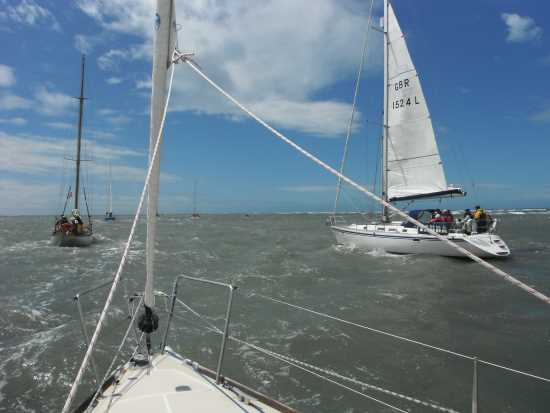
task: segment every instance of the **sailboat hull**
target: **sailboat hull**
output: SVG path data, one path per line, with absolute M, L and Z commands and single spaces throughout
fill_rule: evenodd
M 51 244 L 56 246 L 67 247 L 85 247 L 91 245 L 95 240 L 93 234 L 85 234 L 77 235 L 70 233 L 58 232 L 54 232 L 51 238 Z
M 330 226 L 338 243 L 348 247 L 366 250 L 378 250 L 396 254 L 422 254 L 455 257 L 465 257 L 462 253 L 448 244 L 429 234 L 420 232 L 414 228 L 405 228 L 400 225 L 359 225 L 354 224 L 345 226 Z M 488 258 L 501 258 L 510 255 L 510 249 L 498 235 L 491 233 L 473 234 L 469 235 L 462 233 L 441 234 L 458 245 L 479 257 Z

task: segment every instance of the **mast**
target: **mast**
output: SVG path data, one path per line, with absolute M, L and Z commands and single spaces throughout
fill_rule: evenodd
M 150 181 L 148 187 L 147 206 L 146 276 L 144 304 L 149 313 L 154 306 L 154 271 L 156 228 L 158 204 L 160 165 L 160 152 L 153 160 L 153 152 L 158 140 L 162 140 L 161 127 L 167 96 L 166 88 L 169 69 L 171 67 L 172 53 L 175 47 L 176 37 L 175 29 L 176 25 L 173 0 L 157 0 L 155 20 L 155 33 L 152 78 L 151 113 L 149 152 L 149 161 L 152 165 Z
M 80 178 L 81 149 L 82 127 L 83 114 L 84 92 L 84 82 L 85 60 L 85 55 L 82 55 L 81 66 L 81 76 L 80 95 L 77 99 L 79 100 L 79 115 L 77 137 L 76 160 L 76 171 L 75 194 L 75 199 L 74 208 L 79 210 L 79 200 Z
M 112 169 L 111 162 L 109 162 L 109 180 L 108 193 L 109 197 L 108 212 L 112 214 Z
M 197 186 L 197 182 L 195 179 L 194 183 L 193 198 L 193 216 L 196 216 L 196 200 Z
M 387 202 L 388 200 L 388 139 L 389 117 L 388 109 L 389 109 L 388 99 L 389 77 L 389 67 L 388 63 L 389 45 L 388 14 L 388 0 L 384 0 L 384 82 L 383 125 L 383 158 L 381 175 L 382 173 L 382 199 Z M 388 208 L 383 205 L 382 214 L 382 222 L 388 222 L 389 220 Z

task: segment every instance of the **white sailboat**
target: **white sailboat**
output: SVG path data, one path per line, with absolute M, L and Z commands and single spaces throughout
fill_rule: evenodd
M 86 204 L 88 219 L 87 225 L 82 220 L 79 207 L 80 192 L 81 153 L 82 131 L 84 91 L 85 56 L 82 56 L 81 67 L 81 80 L 79 102 L 79 114 L 77 134 L 76 158 L 72 159 L 75 163 L 75 179 L 74 202 L 74 208 L 70 216 L 66 218 L 65 211 L 69 199 L 73 194 L 69 188 L 62 214 L 57 218 L 54 227 L 51 238 L 52 245 L 71 247 L 82 247 L 91 245 L 94 242 L 93 229 L 85 191 L 83 191 L 84 199 Z
M 429 111 L 421 86 L 420 79 L 410 56 L 407 45 L 392 6 L 388 0 L 384 0 L 383 32 L 384 36 L 384 107 L 383 136 L 382 199 L 387 202 L 411 201 L 421 199 L 450 197 L 467 195 L 462 189 L 448 185 L 439 152 Z M 392 253 L 405 254 L 430 254 L 448 256 L 463 256 L 463 254 L 420 228 L 405 221 L 390 221 L 388 208 L 384 206 L 380 223 L 340 225 L 332 218 L 331 228 L 338 242 L 345 245 L 370 250 L 381 250 Z M 495 233 L 496 223 L 496 219 L 486 228 L 472 231 L 460 225 L 432 225 L 432 229 L 480 257 L 504 257 L 510 254 L 509 246 Z M 411 217 L 429 226 L 434 210 L 411 210 Z
M 104 220 L 107 221 L 112 221 L 116 219 L 116 218 L 113 214 L 112 193 L 112 167 L 110 162 L 109 164 L 109 172 L 108 193 L 108 208 L 105 214 Z

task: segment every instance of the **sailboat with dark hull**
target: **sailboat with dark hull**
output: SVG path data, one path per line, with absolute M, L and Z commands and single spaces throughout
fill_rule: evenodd
M 84 94 L 84 86 L 85 56 L 82 56 L 81 69 L 80 95 L 77 99 L 79 100 L 79 110 L 76 151 L 75 166 L 75 171 L 74 208 L 68 218 L 65 214 L 68 199 L 72 196 L 70 189 L 67 195 L 64 209 L 59 217 L 57 217 L 52 235 L 51 242 L 54 245 L 68 247 L 81 247 L 91 245 L 94 240 L 92 224 L 87 202 L 85 189 L 82 191 L 84 196 L 87 212 L 88 224 L 84 223 L 80 215 L 79 203 L 80 199 L 80 172 L 82 159 L 81 158 L 82 129 Z

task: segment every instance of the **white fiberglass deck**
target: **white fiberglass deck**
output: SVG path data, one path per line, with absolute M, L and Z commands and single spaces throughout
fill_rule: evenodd
M 289 412 L 293 409 L 275 409 L 251 397 L 241 397 L 245 394 L 236 388 L 232 389 L 222 385 L 217 385 L 214 379 L 209 377 L 196 368 L 191 363 L 169 349 L 163 354 L 156 354 L 152 359 L 152 366 L 146 366 L 140 367 L 127 364 L 115 383 L 106 390 L 96 407 L 91 410 L 95 413 L 101 412 L 118 413 L 150 413 L 199 412 L 203 413 L 238 412 L 270 413 L 275 412 Z

